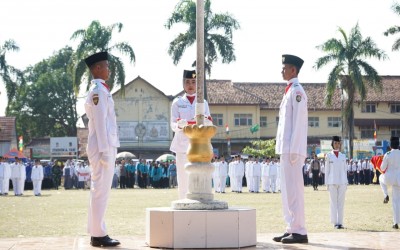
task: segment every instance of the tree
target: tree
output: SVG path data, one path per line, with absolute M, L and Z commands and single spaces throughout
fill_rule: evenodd
M 84 61 L 86 57 L 97 52 L 104 51 L 109 51 L 109 64 L 111 75 L 107 83 L 110 87 L 112 89 L 114 85 L 121 85 L 121 94 L 124 90 L 125 74 L 124 65 L 121 59 L 113 54 L 114 51 L 129 57 L 130 64 L 135 62 L 135 54 L 131 46 L 125 42 L 120 42 L 113 45 L 110 45 L 113 33 L 115 29 L 120 33 L 124 25 L 121 23 L 115 23 L 106 27 L 101 25 L 99 21 L 93 21 L 86 30 L 82 29 L 75 31 L 70 39 L 79 39 L 80 41 L 77 47 L 75 58 L 75 71 L 73 83 L 75 91 L 78 92 L 83 76 L 86 74 L 87 83 L 90 83 L 91 77 Z M 88 84 L 87 89 L 89 88 L 89 84 Z
M 362 102 L 367 98 L 368 87 L 382 91 L 381 79 L 377 72 L 370 64 L 365 61 L 366 58 L 375 58 L 383 60 L 387 58 L 385 52 L 379 49 L 369 36 L 363 40 L 358 24 L 351 30 L 349 37 L 342 28 L 338 29 L 342 36 L 341 40 L 334 38 L 330 39 L 321 45 L 316 47 L 327 54 L 316 61 L 314 68 L 319 69 L 332 62 L 336 63 L 329 75 L 326 90 L 326 95 L 325 100 L 327 105 L 331 105 L 334 93 L 340 80 L 342 90 L 349 96 L 344 105 L 342 112 L 343 119 L 342 123 L 348 135 L 350 148 L 349 149 L 351 159 L 353 155 L 354 123 L 354 113 L 353 106 L 357 92 Z
M 14 67 L 8 64 L 6 60 L 6 55 L 8 52 L 15 51 L 19 51 L 19 48 L 15 41 L 11 39 L 10 39 L 6 41 L 5 41 L 3 45 L 0 46 L 0 79 L 4 82 L 7 93 L 8 100 L 12 100 L 15 95 L 18 87 L 17 84 L 17 80 L 22 78 L 22 72 Z M 22 82 L 24 81 L 19 81 Z
M 400 26 L 392 26 L 384 32 L 384 35 L 387 36 L 396 34 L 400 32 Z M 392 47 L 392 50 L 395 51 L 399 50 L 400 46 L 400 38 L 396 39 Z M 400 15 L 400 4 L 396 3 L 394 3 L 392 7 L 393 11 L 397 14 Z
M 257 157 L 264 157 L 266 156 L 271 157 L 275 157 L 275 147 L 276 141 L 275 139 L 271 139 L 269 140 L 259 140 L 251 141 L 252 146 L 246 146 L 242 151 L 243 153 Z
M 76 125 L 77 121 L 76 102 L 77 102 L 72 83 L 73 73 L 71 70 L 72 59 L 74 52 L 71 47 L 65 47 L 57 52 L 52 56 L 40 62 L 33 66 L 28 67 L 25 71 L 25 76 L 27 81 L 26 85 L 19 88 L 17 98 L 9 103 L 10 108 L 6 115 L 15 116 L 17 120 L 17 130 L 18 134 L 23 134 L 27 141 L 31 138 L 35 137 L 52 136 L 62 137 L 63 136 L 76 136 L 77 132 Z
M 218 60 L 218 53 L 222 58 L 222 63 L 229 63 L 236 60 L 232 39 L 233 31 L 240 28 L 239 22 L 228 13 L 220 14 L 214 14 L 211 9 L 211 0 L 205 0 L 204 40 L 205 46 L 205 70 L 210 77 L 211 73 L 212 63 Z M 174 24 L 180 23 L 184 23 L 188 25 L 188 28 L 185 33 L 181 33 L 171 42 L 167 53 L 172 57 L 174 65 L 177 65 L 186 49 L 196 42 L 196 3 L 192 0 L 181 0 L 176 6 L 171 16 L 167 21 L 165 27 L 170 30 Z

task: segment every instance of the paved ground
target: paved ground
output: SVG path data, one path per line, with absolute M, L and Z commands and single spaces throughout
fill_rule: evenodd
M 400 233 L 396 232 L 345 232 L 341 233 L 315 233 L 309 234 L 309 244 L 300 244 L 286 245 L 272 241 L 272 237 L 277 236 L 272 234 L 261 234 L 257 235 L 257 245 L 252 247 L 242 248 L 247 250 L 262 249 L 291 249 L 295 250 L 300 249 L 373 249 L 400 249 Z M 0 239 L 0 249 L 16 250 L 17 249 L 32 250 L 36 249 L 51 250 L 78 249 L 99 249 L 91 247 L 89 243 L 90 239 L 86 236 L 66 237 L 48 237 L 26 238 L 4 238 Z M 127 249 L 154 249 L 147 246 L 145 240 L 145 236 L 134 237 L 126 236 L 114 237 L 121 241 L 121 245 L 112 249 L 120 250 Z

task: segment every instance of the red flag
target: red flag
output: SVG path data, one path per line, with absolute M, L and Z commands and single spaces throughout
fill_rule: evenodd
M 376 170 L 377 170 L 381 173 L 385 173 L 387 171 L 383 171 L 380 169 L 383 159 L 383 155 L 376 155 L 378 156 L 374 156 L 371 158 L 371 162 Z
M 377 134 L 376 123 L 374 119 L 374 139 L 376 144 L 377 138 Z

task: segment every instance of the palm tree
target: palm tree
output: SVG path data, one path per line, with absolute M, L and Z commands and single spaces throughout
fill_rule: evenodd
M 13 77 L 18 76 L 21 72 L 12 66 L 7 64 L 6 57 L 7 52 L 14 51 L 19 51 L 19 48 L 15 41 L 11 39 L 10 39 L 6 41 L 5 41 L 3 45 L 0 46 L 0 77 L 3 81 L 7 92 L 7 96 L 9 100 L 15 95 L 17 87 L 15 82 L 13 81 Z
M 386 36 L 393 35 L 400 32 L 400 26 L 393 26 L 384 32 L 385 37 Z M 396 39 L 392 47 L 392 50 L 395 51 L 399 50 L 400 46 L 400 38 Z M 394 3 L 392 7 L 393 11 L 397 14 L 400 15 L 400 4 L 396 3 Z
M 370 64 L 365 61 L 366 58 L 386 59 L 387 57 L 384 51 L 378 49 L 376 45 L 369 36 L 363 40 L 358 24 L 351 30 L 349 37 L 342 28 L 338 29 L 342 36 L 341 41 L 333 37 L 321 45 L 316 47 L 328 54 L 316 60 L 314 68 L 319 69 L 331 62 L 337 63 L 329 74 L 326 91 L 326 101 L 327 105 L 332 105 L 332 98 L 338 83 L 340 80 L 342 90 L 345 91 L 348 97 L 342 111 L 343 123 L 345 130 L 348 134 L 350 147 L 349 151 L 351 158 L 353 155 L 354 124 L 354 113 L 353 106 L 357 92 L 358 93 L 362 103 L 366 98 L 369 86 L 376 90 L 382 90 L 381 79 L 377 72 Z
M 115 23 L 106 27 L 101 25 L 99 21 L 92 21 L 92 22 L 87 29 L 81 29 L 74 32 L 71 39 L 80 39 L 76 52 L 75 58 L 74 77 L 74 88 L 77 93 L 79 91 L 79 87 L 86 72 L 86 77 L 88 84 L 90 81 L 90 75 L 83 59 L 91 54 L 102 51 L 109 51 L 109 65 L 111 74 L 108 83 L 111 89 L 112 89 L 114 85 L 120 85 L 122 94 L 124 90 L 125 72 L 123 63 L 119 57 L 116 56 L 111 52 L 116 51 L 123 55 L 128 56 L 130 63 L 135 63 L 135 55 L 131 46 L 125 42 L 120 42 L 110 46 L 113 32 L 116 28 L 118 32 L 121 32 L 123 26 L 122 23 Z
M 218 60 L 218 53 L 222 58 L 222 63 L 229 63 L 236 60 L 232 39 L 233 31 L 240 28 L 239 22 L 228 13 L 220 14 L 214 14 L 211 10 L 211 0 L 205 0 L 205 18 L 204 25 L 205 29 L 204 33 L 205 47 L 205 70 L 210 77 L 211 73 L 212 63 Z M 166 29 L 171 29 L 174 24 L 179 23 L 184 23 L 188 25 L 188 29 L 185 33 L 181 33 L 171 42 L 167 53 L 172 57 L 174 65 L 177 65 L 182 57 L 185 50 L 196 42 L 196 3 L 192 0 L 181 0 L 176 6 L 171 16 L 165 25 Z M 221 34 L 220 29 L 224 30 L 224 34 Z M 195 66 L 195 61 L 192 65 Z

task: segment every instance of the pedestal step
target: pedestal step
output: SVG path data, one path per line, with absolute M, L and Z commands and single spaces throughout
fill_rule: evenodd
M 177 210 L 165 207 L 163 208 L 147 208 L 146 215 L 146 242 L 150 247 L 173 248 L 236 248 L 256 245 L 257 241 L 256 236 L 256 210 L 251 208 L 246 208 L 232 207 L 228 209 L 220 210 Z

